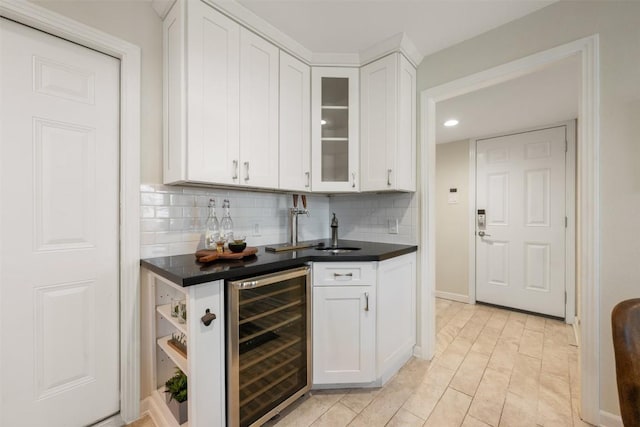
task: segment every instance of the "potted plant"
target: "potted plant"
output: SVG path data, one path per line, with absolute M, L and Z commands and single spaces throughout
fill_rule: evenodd
M 176 369 L 175 375 L 168 379 L 165 384 L 166 388 L 165 392 L 167 404 L 170 410 L 180 425 L 186 422 L 188 418 L 187 403 L 187 377 L 180 369 Z

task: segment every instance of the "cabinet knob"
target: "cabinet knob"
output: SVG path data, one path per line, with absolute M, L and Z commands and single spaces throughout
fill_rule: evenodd
M 202 323 L 206 326 L 209 326 L 212 322 L 212 321 L 216 319 L 216 315 L 215 314 L 210 312 L 210 309 L 207 308 L 204 315 L 201 318 Z

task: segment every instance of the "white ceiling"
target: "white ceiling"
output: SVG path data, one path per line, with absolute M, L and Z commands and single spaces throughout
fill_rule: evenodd
M 338 0 L 237 0 L 244 6 L 315 53 L 358 53 L 394 35 L 404 32 L 424 56 L 473 37 L 542 8 L 554 2 L 545 0 Z
M 436 103 L 436 143 L 443 143 L 498 134 L 555 123 L 576 118 L 578 114 L 580 80 L 580 60 L 575 56 L 531 74 L 474 92 Z M 460 122 L 456 127 L 445 128 L 442 123 L 451 118 L 455 118 Z

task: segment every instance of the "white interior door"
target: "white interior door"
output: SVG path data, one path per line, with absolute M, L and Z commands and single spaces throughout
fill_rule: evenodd
M 4 426 L 78 426 L 90 424 L 119 411 L 119 269 L 118 252 L 119 230 L 119 60 L 4 19 L 0 19 L 0 115 L 2 122 L 0 145 L 0 308 L 0 384 L 1 392 L 0 423 Z
M 486 228 L 479 227 L 476 220 L 476 300 L 560 317 L 565 317 L 565 197 L 566 183 L 565 168 L 566 146 L 566 126 L 557 127 L 477 141 L 476 209 L 486 211 Z

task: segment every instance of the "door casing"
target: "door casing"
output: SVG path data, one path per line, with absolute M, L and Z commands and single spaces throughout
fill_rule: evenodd
M 580 222 L 576 231 L 579 243 L 577 250 L 581 292 L 579 304 L 581 316 L 579 332 L 580 340 L 580 375 L 581 381 L 580 412 L 583 419 L 598 426 L 600 417 L 600 292 L 600 205 L 599 176 L 600 162 L 600 110 L 599 35 L 595 34 L 584 38 L 540 52 L 421 91 L 420 96 L 420 177 L 419 181 L 421 220 L 419 259 L 420 283 L 419 287 L 421 320 L 419 337 L 421 341 L 414 354 L 430 360 L 435 353 L 435 207 L 436 203 L 435 178 L 435 151 L 436 103 L 448 99 L 516 78 L 573 55 L 579 55 L 581 62 L 581 87 L 578 118 L 578 142 L 577 177 L 579 188 L 577 193 Z
M 120 276 L 120 385 L 121 389 L 120 414 L 124 421 L 128 423 L 138 419 L 140 411 L 140 378 L 139 287 L 139 262 L 140 256 L 139 241 L 140 135 L 140 48 L 130 43 L 53 12 L 29 2 L 16 0 L 1 0 L 0 5 L 0 15 L 20 23 L 120 59 L 120 189 Z M 0 210 L 4 202 L 0 199 Z

